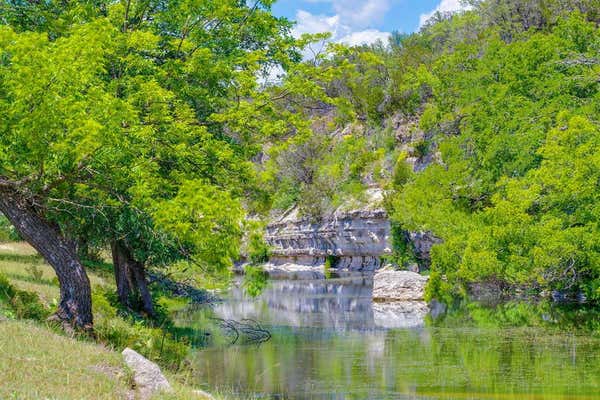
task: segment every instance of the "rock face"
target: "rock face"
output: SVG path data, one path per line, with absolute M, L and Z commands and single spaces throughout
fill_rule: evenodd
M 382 255 L 391 253 L 390 223 L 384 209 L 375 209 L 373 210 L 339 211 L 319 222 L 312 221 L 308 218 L 299 218 L 295 209 L 267 226 L 266 242 L 272 247 L 271 262 L 276 265 L 291 264 L 309 266 L 323 266 L 328 256 L 335 256 L 334 268 L 358 271 L 371 271 L 380 267 Z
M 133 372 L 135 385 L 141 400 L 145 400 L 149 399 L 155 394 L 162 391 L 165 392 L 171 392 L 172 388 L 158 366 L 130 348 L 126 348 L 122 353 L 126 364 Z
M 417 273 L 406 271 L 383 270 L 374 275 L 373 282 L 373 300 L 381 302 L 421 301 L 424 301 L 424 291 L 428 278 Z
M 305 270 L 309 267 L 322 267 L 326 262 L 328 256 L 332 256 L 332 267 L 339 270 L 360 271 L 373 271 L 382 267 L 382 257 L 392 253 L 392 229 L 387 213 L 382 206 L 384 194 L 380 189 L 372 188 L 367 190 L 368 203 L 355 210 L 347 211 L 340 209 L 316 222 L 307 217 L 300 217 L 295 207 L 267 226 L 265 238 L 271 249 L 270 263 L 266 269 L 270 274 L 277 276 L 280 272 Z M 429 268 L 430 248 L 440 241 L 427 232 L 409 232 L 405 238 L 411 242 L 420 268 Z M 343 207 L 347 210 L 351 207 Z

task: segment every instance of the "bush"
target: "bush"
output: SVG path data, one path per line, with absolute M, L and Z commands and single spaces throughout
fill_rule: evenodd
M 5 217 L 0 214 L 0 242 L 9 242 L 20 241 L 21 239 L 19 235 L 16 231 L 12 225 Z
M 327 270 L 333 268 L 337 268 L 338 263 L 339 265 L 340 257 L 332 255 L 327 255 L 325 261 L 325 269 Z
M 396 265 L 401 269 L 406 269 L 412 264 L 417 263 L 417 258 L 415 254 L 414 248 L 408 237 L 407 231 L 400 225 L 392 221 L 391 228 L 392 254 L 386 257 L 385 262 L 389 262 Z
M 4 303 L 9 312 L 15 317 L 21 319 L 31 319 L 40 321 L 44 320 L 50 315 L 51 311 L 41 302 L 37 293 L 30 292 L 17 289 L 11 284 L 6 276 L 0 274 L 0 302 Z
M 247 246 L 247 252 L 249 261 L 252 265 L 256 265 L 263 264 L 269 261 L 270 253 L 270 249 L 264 238 L 264 226 L 258 223 L 254 223 L 250 228 L 250 232 L 248 233 Z
M 98 340 L 102 341 L 120 351 L 127 347 L 131 348 L 146 357 L 171 370 L 177 370 L 187 355 L 190 347 L 186 337 L 179 338 L 174 336 L 169 330 L 172 326 L 172 322 L 165 317 L 166 313 L 159 307 L 158 313 L 163 317 L 159 319 L 162 327 L 157 327 L 150 325 L 156 322 L 138 318 L 134 315 L 128 314 L 111 304 L 114 296 L 111 290 L 99 287 L 94 289 L 93 300 L 93 309 L 95 320 L 95 330 Z
M 428 154 L 430 146 L 429 142 L 425 141 L 426 140 L 421 140 L 413 145 L 414 147 L 414 156 L 418 158 L 422 158 Z
M 392 179 L 393 189 L 400 190 L 404 184 L 405 184 L 410 180 L 413 175 L 413 171 L 410 165 L 406 161 L 407 155 L 404 151 L 398 158 L 394 167 Z

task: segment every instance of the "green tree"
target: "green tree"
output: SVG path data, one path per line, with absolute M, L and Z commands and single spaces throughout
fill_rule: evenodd
M 45 17 L 21 24 L 22 4 L 2 2 L 9 27 L 0 27 L 0 106 L 5 117 L 0 125 L 0 155 L 1 209 L 21 234 L 54 266 L 61 284 L 61 300 L 57 316 L 80 327 L 92 327 L 90 286 L 77 254 L 77 243 L 113 244 L 117 283 L 133 286 L 119 289 L 140 296 L 145 310 L 151 312 L 143 271 L 146 264 L 179 257 L 191 260 L 194 265 L 225 266 L 236 255 L 241 213 L 240 197 L 253 186 L 246 142 L 227 129 L 226 120 L 211 117 L 238 104 L 240 93 L 249 98 L 258 91 L 257 72 L 270 65 L 290 63 L 295 56 L 287 21 L 275 18 L 268 12 L 269 2 L 206 2 L 182 1 L 162 5 L 143 2 L 92 4 L 71 2 L 68 6 L 26 5 Z

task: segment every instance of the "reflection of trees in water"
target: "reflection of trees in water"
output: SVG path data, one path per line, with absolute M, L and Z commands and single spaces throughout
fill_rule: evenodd
M 227 311 L 239 318 L 242 312 L 267 318 L 277 326 L 273 328 L 273 340 L 258 347 L 235 347 L 201 352 L 196 361 L 199 381 L 215 386 L 237 386 L 243 394 L 260 393 L 266 398 L 307 399 L 409 399 L 448 397 L 449 393 L 461 398 L 499 398 L 513 400 L 532 397 L 558 396 L 567 393 L 591 399 L 598 391 L 600 339 L 589 334 L 575 335 L 568 331 L 575 324 L 598 328 L 597 313 L 571 312 L 545 304 L 510 303 L 493 308 L 469 304 L 424 327 L 416 329 L 336 329 L 342 327 L 374 327 L 380 318 L 387 323 L 397 317 L 387 317 L 386 305 L 371 304 L 369 284 L 359 281 L 339 287 L 340 281 L 297 282 L 272 282 L 270 287 L 256 302 L 245 299 L 242 293 L 233 293 L 234 300 L 216 312 Z
M 280 398 L 299 399 L 372 399 L 437 398 L 452 393 L 461 398 L 499 398 L 512 400 L 549 395 L 588 395 L 591 400 L 598 390 L 600 343 L 598 338 L 575 336 L 568 334 L 551 334 L 538 328 L 516 329 L 450 329 L 429 327 L 415 330 L 355 331 L 333 334 L 328 333 L 307 335 L 298 330 L 278 331 L 274 336 L 274 340 L 259 347 L 226 349 L 225 352 L 203 352 L 199 358 L 206 364 L 197 370 L 206 372 L 199 378 L 214 385 L 226 385 L 235 381 L 247 393 L 281 394 Z

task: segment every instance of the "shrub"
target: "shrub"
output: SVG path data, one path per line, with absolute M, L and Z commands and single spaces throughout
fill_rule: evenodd
M 115 300 L 112 290 L 99 287 L 94 289 L 93 300 L 93 308 L 95 320 L 95 330 L 98 340 L 103 342 L 120 351 L 127 347 L 131 348 L 148 358 L 171 370 L 177 370 L 187 355 L 190 348 L 187 337 L 177 337 L 168 330 L 173 328 L 172 323 L 166 316 L 166 311 L 158 307 L 159 319 L 161 327 L 151 326 L 157 321 L 151 321 L 139 318 L 118 308 L 111 303 Z
M 414 248 L 408 237 L 406 230 L 404 230 L 402 226 L 392 221 L 391 230 L 392 250 L 392 254 L 387 257 L 385 261 L 396 265 L 402 269 L 404 269 L 417 262 L 417 258 L 415 254 Z
M 340 259 L 338 256 L 331 255 L 327 255 L 325 261 L 325 269 L 327 270 L 332 268 L 336 268 L 339 263 Z
M 269 261 L 270 253 L 270 249 L 264 238 L 264 226 L 258 222 L 252 222 L 249 227 L 249 231 L 247 239 L 247 252 L 249 261 L 253 265 L 263 264 Z
M 411 166 L 406 162 L 407 155 L 404 151 L 398 158 L 394 167 L 392 179 L 394 189 L 399 190 L 401 189 L 403 185 L 407 183 L 412 177 L 413 173 Z
M 0 214 L 0 242 L 20 241 L 21 239 L 19 235 L 14 228 L 6 218 Z
M 30 292 L 17 289 L 11 284 L 6 276 L 0 274 L 0 302 L 5 303 L 7 307 L 16 318 L 23 319 L 32 319 L 40 321 L 45 320 L 51 313 L 49 309 L 41 302 L 37 293 Z
M 414 144 L 414 156 L 418 158 L 421 158 L 428 154 L 430 145 L 426 140 L 422 140 Z

